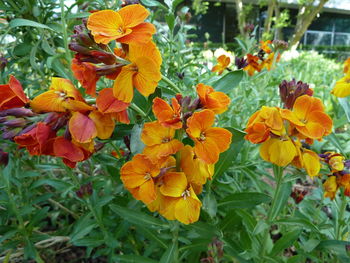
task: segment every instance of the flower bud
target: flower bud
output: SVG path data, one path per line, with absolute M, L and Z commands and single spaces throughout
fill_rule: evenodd
M 9 120 L 8 120 L 4 122 L 3 121 L 3 125 L 7 126 L 8 127 L 21 127 L 25 126 L 27 122 L 26 121 L 24 118 L 17 118 Z
M 313 90 L 309 88 L 308 84 L 301 81 L 296 82 L 294 78 L 292 81 L 288 82 L 285 80 L 281 81 L 283 82 L 279 85 L 280 95 L 281 99 L 284 104 L 284 107 L 288 109 L 292 109 L 295 101 L 297 98 L 303 95 L 307 95 L 312 96 L 313 94 Z
M 8 163 L 9 157 L 7 152 L 4 152 L 1 148 L 0 151 L 0 165 L 5 165 L 5 167 Z
M 24 108 L 11 108 L 6 110 L 0 111 L 0 117 L 8 116 L 23 117 L 31 117 L 35 115 L 32 111 L 32 110 Z
M 86 198 L 90 196 L 91 194 L 92 196 L 93 190 L 92 185 L 90 181 L 89 183 L 82 185 L 78 191 L 76 191 L 76 195 L 80 198 Z
M 246 67 L 247 65 L 248 67 L 248 63 L 247 61 L 244 57 L 240 58 L 239 57 L 235 57 L 235 64 L 237 68 L 238 69 L 242 69 Z

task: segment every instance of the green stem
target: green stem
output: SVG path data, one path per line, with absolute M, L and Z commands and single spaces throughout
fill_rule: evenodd
M 269 234 L 273 219 L 273 215 L 272 213 L 276 203 L 278 194 L 279 194 L 281 185 L 282 185 L 283 179 L 283 167 L 278 167 L 280 166 L 273 165 L 273 170 L 276 183 L 276 186 L 271 205 L 269 209 L 267 218 L 266 222 L 268 226 L 265 231 L 262 241 L 260 253 L 261 263 L 265 262 L 264 258 L 266 251 L 266 245 L 268 240 Z
M 107 231 L 101 219 L 98 215 L 96 211 L 91 203 L 91 202 L 90 198 L 86 198 L 86 202 L 89 209 L 92 213 L 100 228 L 104 236 L 105 241 L 108 246 L 108 238 L 109 236 Z
M 135 104 L 133 103 L 132 102 L 129 106 L 130 108 L 139 114 L 144 118 L 147 118 L 152 121 L 149 115 L 148 115 L 140 108 Z
M 176 92 L 181 93 L 181 91 L 179 87 L 173 82 L 168 78 L 166 76 L 162 75 L 162 80 L 167 83 L 170 87 L 174 89 Z
M 66 59 L 69 65 L 71 63 L 72 59 L 71 53 L 68 47 L 68 40 L 67 29 L 65 17 L 65 11 L 64 0 L 60 0 L 61 16 L 61 23 L 63 35 L 64 46 L 66 50 L 65 55 L 66 55 Z
M 346 207 L 347 203 L 346 202 L 346 197 L 344 193 L 344 191 L 342 188 L 341 195 L 341 205 L 339 209 L 339 213 L 337 225 L 336 230 L 336 239 L 338 240 L 342 240 L 341 231 L 341 230 L 343 223 Z
M 178 244 L 179 226 L 179 222 L 177 221 L 173 221 L 172 223 L 173 225 L 171 229 L 172 235 L 173 236 L 172 241 L 173 245 L 175 243 L 176 245 L 174 255 L 174 261 L 172 262 L 178 263 L 179 261 L 179 251 Z

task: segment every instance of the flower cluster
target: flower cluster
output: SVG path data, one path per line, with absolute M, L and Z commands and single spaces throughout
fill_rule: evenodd
M 256 71 L 259 72 L 263 69 L 265 68 L 269 71 L 270 71 L 274 64 L 280 60 L 281 55 L 277 51 L 281 48 L 280 45 L 276 44 L 270 40 L 266 40 L 268 41 L 260 41 L 259 51 L 258 51 L 256 55 L 255 55 L 248 53 L 246 58 L 245 60 L 245 64 L 241 65 L 237 65 L 239 69 L 240 68 L 242 68 L 247 72 L 249 76 L 253 76 Z
M 331 172 L 326 180 L 323 185 L 325 192 L 325 197 L 328 197 L 333 200 L 335 197 L 338 190 L 342 187 L 344 188 L 344 193 L 346 196 L 350 196 L 350 160 L 346 160 L 344 156 L 338 153 L 334 152 L 325 152 L 324 154 L 320 154 L 321 160 L 326 163 L 329 168 Z
M 70 167 L 75 167 L 76 163 L 87 159 L 95 152 L 102 148 L 104 144 L 96 139 L 104 140 L 111 137 L 117 122 L 130 123 L 127 110 L 133 98 L 134 86 L 143 96 L 148 96 L 154 92 L 161 77 L 160 68 L 162 61 L 159 51 L 152 40 L 152 36 L 156 31 L 154 25 L 144 21 L 150 13 L 141 5 L 133 4 L 124 7 L 117 11 L 105 10 L 92 13 L 87 20 L 83 20 L 83 24 L 76 26 L 69 47 L 75 54 L 71 67 L 75 77 L 85 90 L 86 94 L 92 97 L 89 101 L 68 79 L 53 77 L 49 89 L 31 100 L 26 97 L 18 80 L 11 76 L 8 84 L 1 86 L 0 106 L 3 128 L 3 138 L 14 140 L 20 147 L 26 148 L 31 155 L 49 155 L 63 158 L 64 163 Z M 96 90 L 96 83 L 103 76 L 114 81 L 113 87 Z M 113 41 L 115 47 L 112 51 L 108 44 Z
M 198 220 L 200 212 L 201 203 L 197 196 L 202 192 L 202 185 L 206 183 L 207 179 L 211 179 L 214 173 L 214 165 L 219 159 L 219 155 L 230 147 L 232 134 L 228 130 L 218 127 L 213 127 L 215 120 L 215 114 L 220 114 L 227 110 L 230 100 L 226 94 L 215 91 L 212 87 L 202 84 L 197 84 L 197 90 L 198 98 L 193 100 L 189 97 L 184 97 L 179 94 L 172 98 L 170 104 L 164 100 L 158 97 L 154 99 L 152 108 L 156 121 L 145 123 L 140 137 L 145 146 L 143 152 L 134 156 L 132 160 L 126 163 L 120 171 L 122 180 L 125 186 L 135 198 L 146 204 L 151 211 L 157 211 L 166 218 L 170 220 L 177 220 L 186 224 L 192 223 Z M 185 145 L 189 138 L 192 143 Z
M 318 175 L 321 166 L 319 157 L 316 153 L 309 149 L 314 140 L 319 140 L 331 133 L 332 127 L 332 120 L 324 111 L 324 107 L 321 100 L 312 96 L 313 92 L 309 88 L 307 84 L 293 81 L 289 82 L 284 81 L 280 86 L 280 90 L 281 98 L 284 104 L 284 108 L 264 106 L 250 117 L 245 131 L 247 132 L 245 139 L 256 144 L 261 144 L 260 149 L 260 155 L 264 160 L 279 166 L 285 166 L 291 164 L 299 168 L 304 168 L 311 177 Z
M 344 71 L 345 76 L 343 77 L 335 83 L 335 85 L 331 92 L 334 95 L 341 98 L 346 97 L 350 95 L 350 58 L 349 58 L 345 61 L 344 66 Z

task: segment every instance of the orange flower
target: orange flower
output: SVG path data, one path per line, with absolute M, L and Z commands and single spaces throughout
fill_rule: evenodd
M 46 124 L 39 121 L 34 128 L 28 132 L 15 137 L 14 140 L 20 147 L 25 147 L 31 155 L 52 155 L 53 147 L 53 140 L 57 134 Z
M 260 41 L 260 49 L 262 49 L 265 53 L 270 54 L 272 51 L 270 47 L 270 46 L 272 43 L 272 41 L 271 40 L 268 40 L 264 41 Z
M 53 154 L 54 156 L 63 158 L 63 162 L 69 167 L 71 168 L 75 168 L 77 162 L 80 162 L 90 157 L 91 153 L 85 149 L 77 145 L 61 136 L 60 136 L 56 138 L 55 139 L 53 145 Z
M 99 111 L 103 113 L 121 112 L 127 109 L 130 103 L 126 103 L 122 101 L 116 99 L 113 95 L 113 89 L 111 88 L 105 88 L 99 92 L 98 96 L 96 100 L 96 105 Z
M 86 91 L 86 94 L 91 95 L 89 96 L 95 97 L 96 95 L 96 84 L 100 77 L 96 72 L 96 66 L 91 63 L 84 62 L 80 62 L 75 57 L 72 61 L 72 63 L 71 68 L 75 77 Z
M 37 96 L 32 100 L 30 104 L 32 109 L 37 112 L 66 112 L 67 110 L 84 111 L 91 110 L 94 108 L 89 105 L 87 105 L 79 92 L 73 85 L 69 80 L 60 78 L 53 77 L 49 90 Z
M 247 61 L 248 65 L 245 67 L 244 68 L 245 71 L 247 71 L 249 76 L 253 76 L 255 71 L 256 71 L 260 72 L 261 70 L 262 69 L 260 64 L 258 63 L 259 57 L 249 54 L 247 54 Z
M 261 109 L 253 114 L 248 121 L 247 128 L 244 130 L 248 133 L 245 135 L 245 139 L 255 144 L 263 142 L 270 138 L 270 132 L 276 135 L 281 135 L 284 130 L 283 121 L 280 114 L 278 107 L 271 107 L 263 106 Z
M 129 44 L 133 43 L 144 44 L 151 40 L 152 36 L 156 31 L 155 27 L 151 24 L 143 21 L 149 16 L 149 12 L 141 5 L 137 4 L 133 4 L 122 8 L 116 12 L 112 10 L 104 10 L 93 13 L 89 16 L 87 23 L 87 27 L 91 32 L 94 37 L 95 42 L 98 43 L 107 44 L 112 41 L 115 40 L 119 42 Z
M 343 174 L 340 179 L 339 181 L 339 185 L 343 186 L 344 188 L 344 195 L 349 196 L 350 196 L 350 174 L 346 173 L 348 174 Z
M 186 130 L 189 136 L 193 139 L 195 143 L 194 150 L 196 156 L 208 164 L 213 164 L 217 162 L 219 158 L 219 154 L 227 150 L 230 145 L 231 141 L 232 135 L 229 131 L 223 128 L 211 127 L 214 124 L 215 116 L 214 112 L 210 110 L 204 110 L 199 112 L 195 112 L 187 121 L 187 128 Z
M 281 114 L 282 118 L 287 120 L 291 122 L 295 127 L 299 133 L 308 138 L 313 139 L 320 139 L 325 136 L 331 133 L 332 127 L 332 119 L 324 112 L 324 108 L 322 103 L 320 99 L 306 95 L 304 95 L 297 98 L 295 102 L 293 107 L 293 111 L 286 109 L 281 109 Z
M 112 115 L 108 114 L 104 114 L 100 112 L 96 111 L 92 111 L 88 114 L 84 114 L 80 112 L 73 112 L 72 116 L 69 121 L 68 126 L 73 139 L 79 143 L 90 143 L 95 137 L 99 137 L 101 139 L 108 139 L 112 134 L 114 130 L 115 124 L 114 120 L 112 119 Z
M 261 68 L 265 68 L 269 71 L 270 71 L 273 65 L 275 57 L 275 53 L 273 52 L 271 53 L 270 53 L 266 59 L 261 63 Z M 278 54 L 278 55 L 275 62 L 278 62 L 280 59 L 280 54 Z
M 133 157 L 132 161 L 130 161 L 124 164 L 120 171 L 122 181 L 124 185 L 133 195 L 137 200 L 140 200 L 146 204 L 150 203 L 156 199 L 155 180 L 154 178 L 158 176 L 160 172 L 160 167 L 152 162 L 146 155 L 138 154 Z
M 149 156 L 152 160 L 156 160 L 169 155 L 174 154 L 178 151 L 183 147 L 182 143 L 176 139 L 174 139 L 175 133 L 175 129 L 165 127 L 156 121 L 153 122 L 145 123 L 141 135 L 141 140 L 146 146 L 144 149 L 143 153 Z
M 146 45 L 141 45 L 129 44 L 129 51 L 127 58 L 131 63 L 125 66 L 123 66 L 121 71 L 115 80 L 113 88 L 113 92 L 116 99 L 128 103 L 130 103 L 133 97 L 133 87 L 135 87 L 142 95 L 147 97 L 154 92 L 158 84 L 158 82 L 161 78 L 160 68 L 162 61 L 159 51 L 153 42 L 149 41 Z
M 182 171 L 186 174 L 188 182 L 192 185 L 196 193 L 199 194 L 201 191 L 202 185 L 205 184 L 207 179 L 211 180 L 214 173 L 214 164 L 208 164 L 203 161 L 196 156 L 192 147 L 187 144 L 180 152 L 181 159 L 180 164 Z
M 281 138 L 271 138 L 263 143 L 262 144 L 260 148 L 260 156 L 266 161 L 270 162 L 279 166 L 285 166 L 291 163 L 296 156 L 297 154 L 297 150 L 291 139 L 288 137 L 285 137 Z
M 327 197 L 328 197 L 333 200 L 335 197 L 336 193 L 338 189 L 337 179 L 336 176 L 329 176 L 325 182 L 324 182 L 323 186 L 325 191 L 324 196 Z
M 195 193 L 192 187 L 188 182 L 185 174 L 181 172 L 167 172 L 162 179 L 162 183 L 160 187 L 160 193 L 164 196 L 162 202 L 160 212 L 166 215 L 167 219 L 176 219 L 181 222 L 185 224 L 189 224 L 198 221 L 200 212 L 201 203 Z
M 21 84 L 14 76 L 10 75 L 9 83 L 8 84 L 0 85 L 0 110 L 4 110 L 12 108 L 16 108 L 23 107 L 27 102 L 28 104 L 29 100 L 26 95 L 25 95 Z
M 153 100 L 153 104 L 152 108 L 153 112 L 157 119 L 159 123 L 160 123 L 165 127 L 173 128 L 174 129 L 178 129 L 182 128 L 181 112 L 181 108 L 176 98 L 172 98 L 172 106 L 171 106 L 161 98 L 158 97 Z
M 340 79 L 340 80 L 336 82 L 334 87 L 331 92 L 331 94 L 336 95 L 334 96 L 339 97 L 341 98 L 346 97 L 350 95 L 350 73 L 344 77 Z
M 225 93 L 216 91 L 210 86 L 201 83 L 196 86 L 198 96 L 199 96 L 201 103 L 204 107 L 213 111 L 214 113 L 219 114 L 223 113 L 227 110 L 230 103 L 230 99 Z
M 219 75 L 221 75 L 225 69 L 229 66 L 230 62 L 230 57 L 225 56 L 227 55 L 222 55 L 217 58 L 217 60 L 218 64 L 213 67 L 211 71 L 214 72 L 218 72 Z

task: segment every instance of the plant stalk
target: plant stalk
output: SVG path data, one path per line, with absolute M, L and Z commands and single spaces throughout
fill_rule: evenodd
M 266 245 L 268 240 L 269 234 L 273 219 L 272 216 L 273 209 L 277 200 L 277 197 L 280 191 L 280 188 L 282 184 L 283 180 L 283 172 L 284 168 L 276 165 L 273 165 L 273 171 L 276 182 L 276 186 L 271 205 L 268 212 L 267 219 L 267 224 L 268 226 L 265 231 L 262 241 L 260 253 L 261 258 L 260 263 L 264 263 L 265 261 L 264 257 L 266 252 Z

